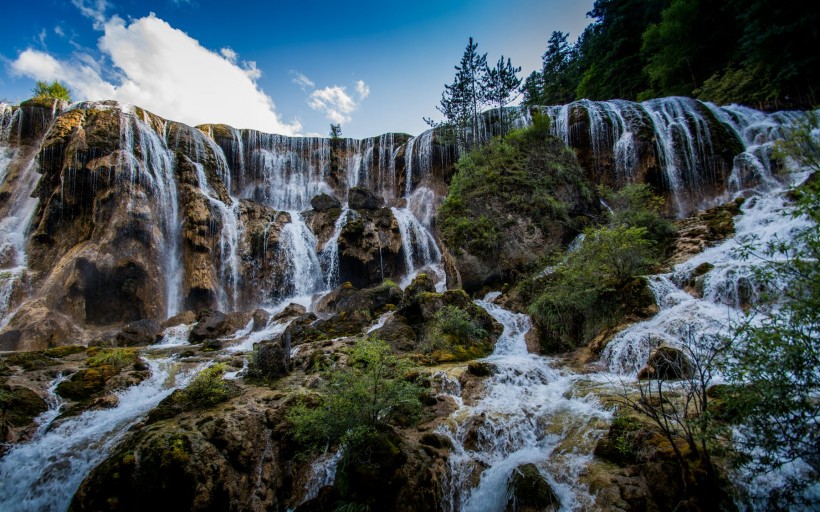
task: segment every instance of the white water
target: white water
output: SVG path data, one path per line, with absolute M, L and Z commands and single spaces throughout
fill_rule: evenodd
M 442 256 L 434 238 L 431 234 L 408 209 L 392 207 L 391 211 L 397 221 L 402 241 L 402 249 L 405 260 L 405 275 L 400 284 L 402 288 L 406 287 L 424 267 L 440 264 Z
M 593 496 L 576 480 L 591 457 L 596 430 L 606 425 L 598 423 L 612 415 L 593 400 L 576 396 L 573 390 L 577 379 L 572 373 L 554 368 L 550 359 L 528 353 L 524 336 L 530 328 L 530 318 L 525 315 L 513 313 L 487 301 L 475 301 L 505 327 L 492 355 L 485 360 L 495 368 L 495 373 L 484 381 L 486 392 L 474 405 L 463 405 L 451 416 L 449 428 L 441 428 L 440 432 L 451 438 L 454 448 L 450 456 L 444 488 L 445 511 L 504 511 L 508 497 L 508 481 L 513 470 L 521 464 L 534 463 L 561 500 L 563 510 L 583 510 L 593 503 Z M 476 450 L 463 446 L 472 428 L 477 431 Z M 481 477 L 476 488 L 469 485 L 478 473 Z
M 0 186 L 4 185 L 9 178 L 10 167 L 16 164 L 19 169 L 9 195 L 0 208 L 0 328 L 4 327 L 12 316 L 12 297 L 16 287 L 20 285 L 25 275 L 28 263 L 26 250 L 28 231 L 39 200 L 32 196 L 40 177 L 37 162 L 37 152 L 32 152 L 30 156 L 21 155 L 20 149 L 10 147 L 11 130 L 22 125 L 24 113 L 22 108 L 12 113 L 11 106 L 0 102 Z
M 17 445 L 8 452 L 0 462 L 0 476 L 4 484 L 0 489 L 0 510 L 7 512 L 23 512 L 62 511 L 67 509 L 75 492 L 90 470 L 105 459 L 111 449 L 127 432 L 128 428 L 175 389 L 185 385 L 197 370 L 174 374 L 172 370 L 176 363 L 171 359 L 149 360 L 151 376 L 141 383 L 117 394 L 119 402 L 116 408 L 88 411 L 76 417 L 69 418 L 50 429 L 40 433 L 28 443 Z
M 291 222 L 285 225 L 280 234 L 280 242 L 285 253 L 286 260 L 289 264 L 285 282 L 285 296 L 304 296 L 320 291 L 324 284 L 322 277 L 322 268 L 316 251 L 317 239 L 309 229 L 298 212 L 290 211 Z M 338 261 L 338 245 L 334 243 L 337 248 L 336 253 L 336 258 Z M 338 234 L 334 233 L 337 239 Z
M 133 106 L 122 106 L 120 117 L 120 130 L 121 166 L 130 172 L 132 188 L 135 182 L 146 184 L 156 197 L 153 203 L 158 209 L 156 216 L 159 220 L 163 238 L 162 253 L 163 274 L 166 278 L 166 316 L 171 317 L 178 313 L 181 302 L 183 270 L 180 242 L 181 236 L 181 222 L 179 212 L 177 184 L 174 169 L 174 154 L 168 148 L 164 132 L 162 139 L 149 124 L 148 119 L 138 119 Z
M 329 240 L 325 243 L 320 255 L 321 262 L 324 269 L 324 282 L 326 290 L 331 290 L 340 284 L 339 267 L 339 255 L 338 240 L 344 227 L 347 223 L 350 216 L 354 214 L 345 203 L 340 215 L 335 222 L 334 226 L 334 230 Z

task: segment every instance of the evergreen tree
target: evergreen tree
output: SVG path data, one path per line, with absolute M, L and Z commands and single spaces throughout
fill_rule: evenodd
M 506 64 L 503 54 L 499 59 L 495 66 L 491 68 L 485 65 L 485 69 L 482 78 L 482 91 L 488 103 L 498 108 L 500 123 L 500 135 L 505 135 L 507 131 L 508 116 L 505 116 L 504 107 L 518 97 L 518 91 L 522 80 L 517 76 L 522 67 L 513 67 L 509 58 L 506 59 Z
M 541 105 L 546 104 L 543 93 L 544 87 L 544 79 L 542 71 L 535 70 L 525 80 L 521 88 L 522 102 L 525 105 Z
M 437 108 L 445 117 L 447 125 L 457 132 L 459 144 L 468 148 L 480 143 L 480 112 L 486 101 L 486 97 L 482 88 L 483 76 L 486 71 L 486 54 L 480 55 L 477 51 L 477 45 L 471 36 L 459 65 L 455 67 L 456 73 L 453 83 L 445 86 L 440 104 Z
M 549 39 L 547 49 L 543 56 L 543 96 L 542 101 L 546 104 L 563 104 L 575 100 L 575 89 L 577 85 L 576 61 L 574 57 L 574 47 L 567 43 L 568 34 L 558 31 L 554 31 Z

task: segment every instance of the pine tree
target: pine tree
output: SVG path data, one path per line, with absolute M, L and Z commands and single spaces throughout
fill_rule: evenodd
M 507 128 L 506 124 L 510 121 L 505 120 L 504 107 L 518 97 L 518 91 L 522 80 L 517 75 L 521 71 L 521 67 L 513 67 L 509 58 L 506 59 L 506 64 L 503 54 L 494 67 L 490 68 L 485 65 L 485 69 L 482 82 L 483 92 L 488 102 L 499 110 L 500 126 L 500 132 L 502 136 L 506 134 Z
M 445 86 L 440 105 L 436 107 L 445 117 L 447 125 L 457 132 L 459 144 L 464 146 L 468 149 L 480 142 L 479 128 L 481 108 L 486 104 L 486 97 L 482 88 L 483 76 L 486 71 L 486 54 L 480 55 L 477 51 L 477 45 L 470 36 L 467 47 L 459 65 L 455 67 L 456 73 L 453 83 Z

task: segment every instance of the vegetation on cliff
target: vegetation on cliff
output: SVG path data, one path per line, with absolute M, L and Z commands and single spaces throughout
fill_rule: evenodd
M 787 5 L 773 0 L 710 2 L 703 0 L 597 0 L 588 15 L 594 21 L 582 33 L 574 45 L 567 44 L 567 33 L 553 32 L 544 55 L 542 69 L 534 72 L 526 79 L 523 89 L 525 102 L 529 104 L 561 104 L 577 99 L 607 100 L 615 98 L 637 100 L 673 95 L 693 96 L 723 104 L 735 102 L 762 107 L 811 107 L 818 102 L 817 92 L 820 88 L 820 67 L 815 49 L 818 45 L 817 25 L 820 20 L 820 8 L 814 4 L 791 3 Z
M 585 180 L 574 155 L 562 142 L 549 133 L 549 118 L 535 115 L 531 127 L 511 132 L 504 140 L 499 138 L 461 157 L 447 197 L 439 210 L 439 225 L 444 242 L 457 258 L 466 254 L 500 268 L 505 279 L 531 269 L 538 257 L 532 251 L 536 248 L 540 253 L 567 242 L 580 231 L 588 220 L 587 214 L 594 211 L 594 191 Z M 525 230 L 518 224 L 526 224 Z

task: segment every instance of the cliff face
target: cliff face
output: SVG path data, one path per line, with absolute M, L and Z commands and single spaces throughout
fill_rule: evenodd
M 17 108 L 2 104 L 0 129 L 0 211 L 3 215 L 0 287 L 0 350 L 24 350 L 87 341 L 125 323 L 145 319 L 161 321 L 187 309 L 251 310 L 298 295 L 312 295 L 349 280 L 361 288 L 442 262 L 442 252 L 437 242 L 436 212 L 450 184 L 459 151 L 433 130 L 416 137 L 393 133 L 362 140 L 283 137 L 218 125 L 192 127 L 165 120 L 141 109 L 109 102 L 62 105 L 30 101 Z M 628 181 L 647 181 L 667 196 L 671 210 L 684 210 L 696 201 L 718 195 L 726 188 L 733 155 L 739 151 L 738 139 L 705 105 L 689 100 L 673 99 L 653 105 L 580 102 L 561 109 L 545 109 L 552 119 L 552 132 L 574 148 L 588 181 L 616 186 Z M 700 150 L 695 160 L 681 161 L 671 149 L 696 142 Z M 481 283 L 494 270 L 463 268 L 471 283 Z M 310 201 L 323 193 L 339 202 L 333 209 Z M 358 187 L 373 196 L 348 203 L 348 191 Z M 566 233 L 561 231 L 538 245 L 566 242 Z M 663 129 L 662 120 L 679 114 Z M 494 128 L 487 117 L 487 135 Z

